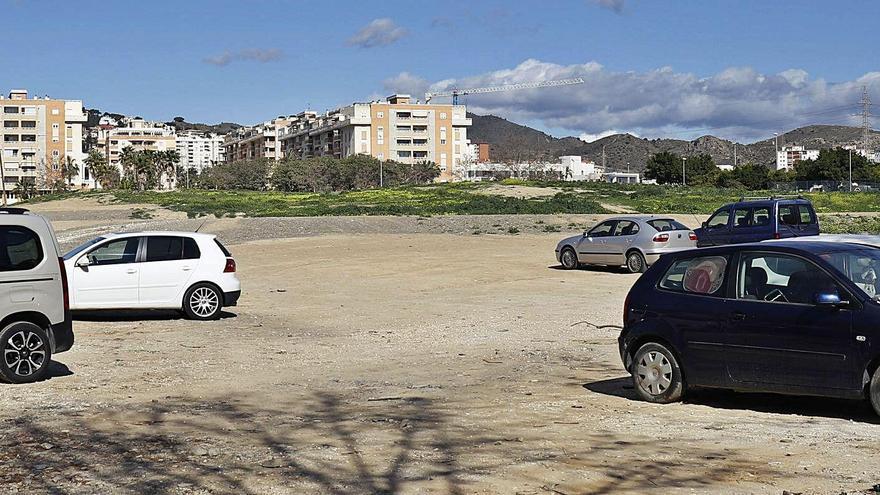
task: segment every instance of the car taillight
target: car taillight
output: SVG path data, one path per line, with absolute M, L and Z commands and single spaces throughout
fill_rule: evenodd
M 775 234 L 774 232 L 773 238 L 776 239 L 781 239 L 781 237 L 780 233 L 776 232 Z
M 697 241 L 698 239 L 696 234 L 694 233 L 696 232 L 689 232 L 688 237 L 689 235 L 689 240 L 693 241 Z
M 669 239 L 669 234 L 665 233 L 661 233 L 663 234 L 658 234 L 654 236 L 653 241 L 654 242 L 667 242 Z
M 63 296 L 64 312 L 69 311 L 70 307 L 69 294 L 68 281 L 64 261 L 62 257 L 58 258 L 59 263 L 60 277 L 62 282 L 63 288 Z
M 234 259 L 232 258 L 228 258 L 227 257 L 225 266 L 223 272 L 226 273 L 232 273 L 236 272 L 236 263 Z

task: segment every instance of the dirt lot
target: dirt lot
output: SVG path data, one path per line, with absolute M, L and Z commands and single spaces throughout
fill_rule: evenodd
M 876 455 L 879 422 L 864 403 L 714 392 L 693 394 L 686 403 L 661 406 L 636 401 L 620 364 L 615 345 L 623 298 L 636 277 L 612 270 L 557 270 L 552 248 L 563 233 L 498 234 L 393 232 L 411 220 L 353 219 L 353 233 L 344 232 L 344 218 L 294 222 L 269 219 L 225 219 L 208 222 L 203 230 L 220 233 L 237 258 L 244 291 L 241 302 L 216 322 L 192 323 L 169 312 L 78 314 L 75 349 L 57 356 L 51 380 L 24 386 L 0 386 L 0 481 L 5 493 L 501 493 L 505 494 L 646 493 L 861 493 L 880 481 L 880 456 Z M 67 245 L 97 229 L 182 228 L 195 221 L 158 211 L 155 219 L 129 221 L 128 213 L 74 202 L 75 209 L 42 204 L 36 208 L 56 219 L 60 237 Z M 546 218 L 565 226 L 570 219 Z

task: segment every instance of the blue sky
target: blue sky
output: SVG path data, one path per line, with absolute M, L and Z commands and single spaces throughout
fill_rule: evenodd
M 588 83 L 575 87 L 467 97 L 471 110 L 499 115 L 562 135 L 594 136 L 621 130 L 648 137 L 689 137 L 708 133 L 747 140 L 781 129 L 814 122 L 853 123 L 861 85 L 867 85 L 875 101 L 880 102 L 880 69 L 874 50 L 880 40 L 880 2 L 814 1 L 653 0 L 435 1 L 348 1 L 214 0 L 131 2 L 0 0 L 4 5 L 4 69 L 0 74 L 0 89 L 25 87 L 35 94 L 82 99 L 87 107 L 164 120 L 180 115 L 191 121 L 253 123 L 307 108 L 323 110 L 399 90 L 411 91 L 584 76 Z

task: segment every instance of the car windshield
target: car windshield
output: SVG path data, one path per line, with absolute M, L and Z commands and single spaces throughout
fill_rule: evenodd
M 649 225 L 659 232 L 671 231 L 678 230 L 689 230 L 689 228 L 679 222 L 672 219 L 658 219 L 654 220 L 646 221 Z
M 103 237 L 97 237 L 82 244 L 76 247 L 70 251 L 63 255 L 63 259 L 68 260 L 76 256 L 88 248 L 101 241 L 106 239 Z
M 820 254 L 818 255 L 846 276 L 864 293 L 876 302 L 880 302 L 880 281 L 877 276 L 880 272 L 880 249 L 869 246 L 854 246 L 850 249 Z

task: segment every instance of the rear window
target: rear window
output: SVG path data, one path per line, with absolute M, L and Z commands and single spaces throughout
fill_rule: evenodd
M 786 225 L 809 225 L 815 223 L 815 219 L 810 207 L 806 205 L 779 205 L 779 222 Z
M 659 286 L 664 289 L 680 292 L 708 295 L 720 295 L 720 290 L 724 282 L 724 277 L 727 265 L 727 258 L 722 256 L 708 256 L 679 260 L 673 263 L 661 280 Z
M 220 241 L 215 238 L 214 241 L 216 244 L 224 254 L 227 257 L 232 257 L 232 255 L 225 247 Z
M 17 226 L 0 226 L 0 271 L 19 271 L 33 269 L 43 260 L 42 246 L 38 235 L 29 229 Z
M 687 226 L 677 221 L 670 219 L 658 219 L 656 220 L 652 220 L 646 221 L 649 225 L 659 232 L 671 231 L 678 230 L 690 230 Z
M 182 260 L 185 259 L 198 259 L 200 255 L 198 247 L 194 239 L 174 236 L 152 236 L 148 238 L 146 254 L 146 262 Z

